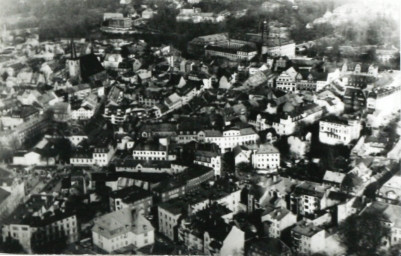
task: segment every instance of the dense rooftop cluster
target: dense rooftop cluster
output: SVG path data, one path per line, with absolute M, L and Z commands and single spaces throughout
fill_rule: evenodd
M 289 28 L 277 22 L 263 22 L 261 33 L 223 33 L 199 36 L 188 41 L 185 53 L 169 44 L 128 37 L 142 38 L 137 29 L 157 15 L 158 9 L 152 5 L 132 6 L 129 13 L 104 12 L 100 39 L 63 38 L 51 41 L 41 41 L 35 30 L 3 30 L 0 46 L 0 158 L 0 221 L 4 248 L 17 244 L 20 251 L 28 253 L 73 253 L 231 255 L 312 255 L 317 253 L 344 255 L 352 251 L 344 240 L 344 222 L 370 214 L 378 214 L 380 225 L 388 227 L 390 233 L 380 238 L 381 249 L 388 250 L 401 242 L 401 180 L 398 172 L 401 153 L 400 124 L 401 71 L 380 69 L 382 64 L 344 59 L 310 58 L 301 54 L 312 42 L 297 44 L 290 38 Z M 202 1 L 188 0 L 185 6 L 177 4 L 176 22 L 218 24 L 238 13 L 228 11 L 204 12 L 199 8 L 186 8 Z M 124 0 L 120 5 L 131 6 L 131 1 Z M 297 1 L 290 1 L 295 10 Z

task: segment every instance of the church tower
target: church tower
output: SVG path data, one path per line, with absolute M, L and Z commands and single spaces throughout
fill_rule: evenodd
M 80 59 L 77 57 L 75 45 L 73 40 L 71 40 L 71 56 L 68 60 L 67 58 L 67 65 L 70 79 L 71 78 L 76 79 L 80 79 L 81 74 L 80 67 Z

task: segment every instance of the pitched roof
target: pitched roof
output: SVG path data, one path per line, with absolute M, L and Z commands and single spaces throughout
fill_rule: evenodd
M 85 80 L 86 80 L 91 76 L 101 72 L 105 70 L 97 58 L 96 55 L 92 54 L 88 54 L 80 57 L 80 63 L 81 75 L 84 81 Z
M 262 144 L 258 147 L 260 148 L 256 151 L 256 154 L 265 154 L 280 153 L 278 149 L 271 144 L 269 143 L 264 143 L 266 144 Z
M 94 226 L 91 230 L 100 234 L 105 237 L 110 238 L 114 237 L 119 236 L 128 232 L 132 232 L 136 234 L 142 234 L 154 230 L 152 225 L 144 216 L 140 214 L 134 209 L 126 208 L 120 210 L 112 212 L 95 219 L 94 222 Z
M 334 172 L 334 171 L 327 170 L 325 173 L 324 178 L 323 176 L 323 181 L 333 182 L 336 183 L 341 184 L 346 175 L 346 174 L 338 172 Z

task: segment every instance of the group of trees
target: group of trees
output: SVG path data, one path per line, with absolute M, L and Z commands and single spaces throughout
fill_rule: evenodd
M 388 238 L 390 234 L 390 229 L 381 221 L 385 219 L 385 217 L 381 212 L 364 212 L 358 216 L 358 214 L 352 215 L 339 225 L 339 231 L 340 239 L 347 251 L 347 255 L 377 255 L 386 238 Z

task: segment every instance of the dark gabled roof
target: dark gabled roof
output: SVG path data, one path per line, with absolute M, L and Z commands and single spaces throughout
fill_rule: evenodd
M 151 193 L 143 189 L 138 187 L 132 186 L 133 187 L 129 187 L 114 191 L 110 192 L 110 197 L 115 199 L 116 198 L 121 198 L 124 203 L 133 203 L 142 199 L 147 198 L 152 196 Z
M 348 125 L 348 120 L 346 118 L 338 116 L 332 115 L 328 116 L 327 116 L 321 119 L 321 121 L 332 123 L 342 124 L 344 125 Z
M 173 190 L 174 189 L 185 186 L 185 182 L 176 180 L 174 179 L 166 179 L 168 180 L 164 180 L 158 185 L 153 189 L 153 191 L 161 193 Z
M 166 173 L 145 173 L 123 172 L 110 173 L 98 172 L 93 172 L 95 173 L 91 173 L 91 180 L 100 182 L 111 181 L 117 181 L 119 177 L 129 178 L 131 179 L 140 180 L 148 182 L 156 182 L 154 183 L 160 182 L 169 178 L 172 176 Z
M 97 58 L 96 55 L 92 54 L 88 54 L 80 57 L 80 63 L 81 75 L 84 81 L 85 80 L 86 80 L 93 75 L 94 75 L 103 71 L 105 70 Z

